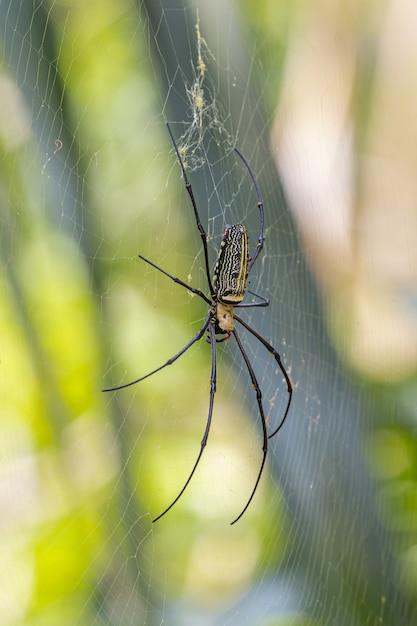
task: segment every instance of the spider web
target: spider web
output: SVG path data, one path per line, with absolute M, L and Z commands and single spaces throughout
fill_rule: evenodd
M 343 10 L 316 3 L 313 16 L 307 6 L 269 2 L 85 2 L 0 2 L 1 271 L 0 358 L 2 550 L 0 621 L 6 625 L 241 625 L 394 625 L 416 623 L 416 328 L 415 128 L 409 124 L 416 106 L 410 71 L 416 53 L 412 5 L 386 3 L 372 15 L 359 3 Z M 295 388 L 286 426 L 269 443 L 268 459 L 256 496 L 240 522 L 230 526 L 251 495 L 262 458 L 262 435 L 256 396 L 234 340 L 218 344 L 217 390 L 208 445 L 192 481 L 175 507 L 154 525 L 150 522 L 178 495 L 197 457 L 209 409 L 210 345 L 203 339 L 171 366 L 139 384 L 112 394 L 101 394 L 101 388 L 128 382 L 163 364 L 195 335 L 207 314 L 205 303 L 137 258 L 139 253 L 194 287 L 208 292 L 201 241 L 166 124 L 170 125 L 189 176 L 207 234 L 210 261 L 213 266 L 225 223 L 245 223 L 253 252 L 259 230 L 259 209 L 251 178 L 232 148 L 240 148 L 256 177 L 265 207 L 265 246 L 250 275 L 250 290 L 270 300 L 269 308 L 241 310 L 240 315 L 278 350 Z M 270 433 L 280 423 L 287 401 L 286 386 L 273 358 L 255 338 L 238 329 L 259 383 Z

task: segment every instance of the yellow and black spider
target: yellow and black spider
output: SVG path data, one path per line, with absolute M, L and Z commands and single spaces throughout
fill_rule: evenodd
M 173 281 L 204 300 L 210 306 L 203 325 L 196 335 L 176 354 L 165 363 L 147 374 L 128 383 L 104 389 L 104 392 L 119 390 L 140 382 L 173 363 L 208 332 L 211 346 L 211 372 L 208 417 L 198 456 L 192 469 L 182 489 L 173 501 L 153 522 L 165 515 L 176 503 L 185 491 L 199 463 L 208 439 L 212 418 L 216 384 L 217 359 L 216 354 L 216 343 L 224 341 L 233 335 L 244 360 L 255 392 L 260 415 L 263 434 L 263 457 L 254 487 L 244 508 L 232 524 L 238 521 L 247 509 L 255 493 L 263 471 L 268 451 L 268 439 L 276 435 L 283 425 L 288 413 L 292 397 L 292 384 L 279 355 L 272 345 L 235 313 L 235 308 L 265 307 L 269 306 L 269 300 L 251 292 L 259 300 L 248 303 L 242 303 L 247 286 L 248 275 L 262 250 L 264 242 L 264 214 L 263 205 L 259 189 L 253 173 L 245 158 L 237 148 L 234 149 L 246 167 L 256 189 L 260 219 L 260 228 L 257 246 L 253 257 L 249 258 L 247 229 L 243 224 L 226 225 L 224 231 L 212 281 L 210 273 L 206 233 L 201 223 L 194 195 L 177 146 L 169 125 L 167 124 L 168 131 L 172 140 L 182 172 L 185 185 L 191 201 L 204 252 L 205 269 L 210 297 L 159 267 L 139 254 L 139 258 L 150 265 Z M 280 425 L 268 436 L 262 401 L 262 393 L 253 369 L 235 326 L 235 320 L 248 331 L 273 355 L 286 381 L 288 394 L 288 401 Z M 215 338 L 222 334 L 221 340 Z

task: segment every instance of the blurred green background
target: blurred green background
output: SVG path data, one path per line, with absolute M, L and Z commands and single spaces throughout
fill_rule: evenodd
M 5 625 L 254 624 L 262 626 L 417 624 L 417 447 L 416 443 L 417 283 L 417 158 L 416 9 L 411 2 L 298 2 L 263 0 L 236 2 L 22 1 L 0 0 L 0 218 L 1 222 L 0 341 L 0 488 L 1 515 L 0 623 Z M 199 469 L 178 505 L 154 526 L 151 522 L 177 495 L 198 453 L 208 408 L 210 346 L 203 340 L 173 366 L 132 388 L 105 395 L 100 389 L 137 378 L 168 360 L 199 330 L 206 311 L 204 304 L 138 260 L 138 252 L 194 286 L 206 289 L 200 241 L 165 121 L 177 136 L 208 235 L 213 264 L 224 223 L 245 221 L 255 242 L 259 217 L 254 190 L 231 148 L 238 144 L 256 174 L 265 205 L 265 251 L 251 274 L 251 289 L 272 300 L 269 308 L 241 314 L 279 350 L 296 390 L 287 424 L 270 445 L 268 464 L 255 499 L 238 525 L 230 526 L 250 495 L 261 458 L 261 430 L 253 391 L 233 341 L 219 345 L 219 372 L 212 431 Z M 269 355 L 251 338 L 243 337 L 262 388 L 268 423 L 278 424 L 286 403 L 286 388 Z

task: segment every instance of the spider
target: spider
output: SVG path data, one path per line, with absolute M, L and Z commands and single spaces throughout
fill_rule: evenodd
M 241 223 L 225 226 L 218 256 L 215 266 L 213 280 L 211 279 L 206 232 L 201 223 L 195 197 L 171 129 L 167 122 L 167 127 L 181 168 L 185 186 L 191 201 L 198 230 L 201 237 L 209 296 L 199 289 L 191 287 L 183 281 L 169 273 L 141 255 L 138 257 L 176 283 L 205 301 L 209 308 L 202 326 L 195 336 L 177 353 L 165 363 L 147 374 L 128 383 L 103 389 L 104 392 L 119 390 L 138 383 L 177 361 L 181 356 L 208 332 L 207 340 L 211 346 L 211 370 L 209 404 L 207 421 L 198 456 L 190 473 L 181 490 L 168 507 L 153 520 L 153 523 L 160 519 L 177 503 L 189 484 L 197 468 L 208 440 L 212 419 L 217 377 L 217 367 L 216 344 L 224 341 L 233 336 L 245 363 L 255 393 L 260 416 L 263 435 L 263 456 L 255 483 L 249 498 L 243 509 L 231 524 L 237 523 L 250 505 L 258 486 L 266 461 L 268 449 L 268 439 L 276 435 L 283 425 L 289 412 L 293 388 L 289 377 L 275 348 L 244 320 L 235 313 L 236 308 L 268 307 L 269 300 L 248 290 L 258 300 L 248 303 L 242 303 L 247 287 L 248 276 L 263 248 L 264 240 L 264 211 L 260 192 L 254 175 L 246 159 L 236 147 L 234 150 L 245 166 L 251 178 L 257 195 L 260 220 L 260 228 L 257 246 L 252 259 L 249 255 L 247 228 Z M 272 354 L 280 369 L 287 385 L 288 399 L 284 414 L 278 427 L 268 436 L 262 400 L 262 394 L 255 373 L 236 327 L 235 321 L 252 335 Z

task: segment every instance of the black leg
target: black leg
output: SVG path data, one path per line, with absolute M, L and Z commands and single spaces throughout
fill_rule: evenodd
M 284 415 L 280 423 L 276 429 L 267 438 L 272 438 L 280 430 L 284 423 L 287 417 L 291 402 L 293 390 L 291 382 L 289 377 L 282 363 L 281 358 L 278 352 L 274 349 L 272 345 L 267 342 L 262 336 L 239 317 L 235 315 L 234 318 L 236 320 L 258 340 L 274 357 L 285 379 L 287 386 L 288 396 L 288 400 Z
M 235 151 L 241 159 L 245 165 L 250 175 L 254 185 L 257 194 L 258 200 L 258 207 L 260 215 L 260 228 L 257 247 L 255 253 L 253 257 L 250 261 L 248 265 L 248 273 L 250 272 L 253 266 L 263 247 L 264 241 L 263 228 L 264 230 L 264 217 L 263 204 L 259 188 L 254 175 L 246 159 L 239 150 L 235 147 Z
M 253 369 L 236 329 L 235 328 L 232 332 L 236 340 L 237 344 L 246 364 L 251 380 L 253 388 L 256 393 L 256 397 L 261 418 L 261 422 L 263 434 L 263 444 L 262 448 L 263 452 L 263 456 L 261 464 L 255 484 L 251 494 L 244 508 L 235 520 L 231 524 L 235 523 L 240 519 L 247 509 L 251 502 L 257 489 L 264 467 L 267 455 L 268 447 L 268 439 L 266 425 L 262 402 L 262 394 Z
M 269 306 L 270 302 L 270 300 L 248 289 L 247 292 L 259 299 L 259 301 L 246 303 L 239 303 L 234 306 L 234 308 L 248 308 L 261 307 L 265 307 Z
M 182 286 L 192 293 L 202 298 L 205 302 L 211 306 L 212 304 L 211 300 L 200 290 L 192 287 L 180 279 L 174 276 L 158 266 L 146 258 L 141 255 L 138 255 L 139 258 L 150 265 L 157 270 L 162 273 L 169 278 L 174 282 Z
M 200 451 L 193 467 L 183 487 L 172 503 L 159 515 L 152 521 L 155 522 L 165 515 L 177 502 L 180 498 L 189 484 L 196 470 L 201 458 L 206 445 L 210 430 L 212 418 L 215 393 L 216 391 L 216 380 L 217 376 L 216 369 L 217 368 L 216 361 L 215 325 L 212 316 L 209 319 L 209 328 L 212 357 L 210 385 L 210 395 L 208 415 L 205 431 L 201 443 Z M 204 326 L 207 327 L 207 322 Z M 210 310 L 210 316 L 212 314 Z
M 210 268 L 208 256 L 207 239 L 206 233 L 201 223 L 196 203 L 191 184 L 188 179 L 181 157 L 170 127 L 168 123 L 166 123 L 167 128 L 174 146 L 177 156 L 179 162 L 182 170 L 184 182 L 192 204 L 197 225 L 202 241 L 204 253 L 206 274 L 211 296 L 214 297 L 214 292 L 210 272 Z
M 172 364 L 180 357 L 195 343 L 202 338 L 209 324 L 212 315 L 212 311 L 210 310 L 207 315 L 204 323 L 202 327 L 198 332 L 187 344 L 187 345 L 165 363 L 161 366 L 148 373 L 148 374 L 128 383 L 108 388 L 101 390 L 104 392 L 114 391 L 128 387 L 138 383 L 149 377 L 168 366 Z

